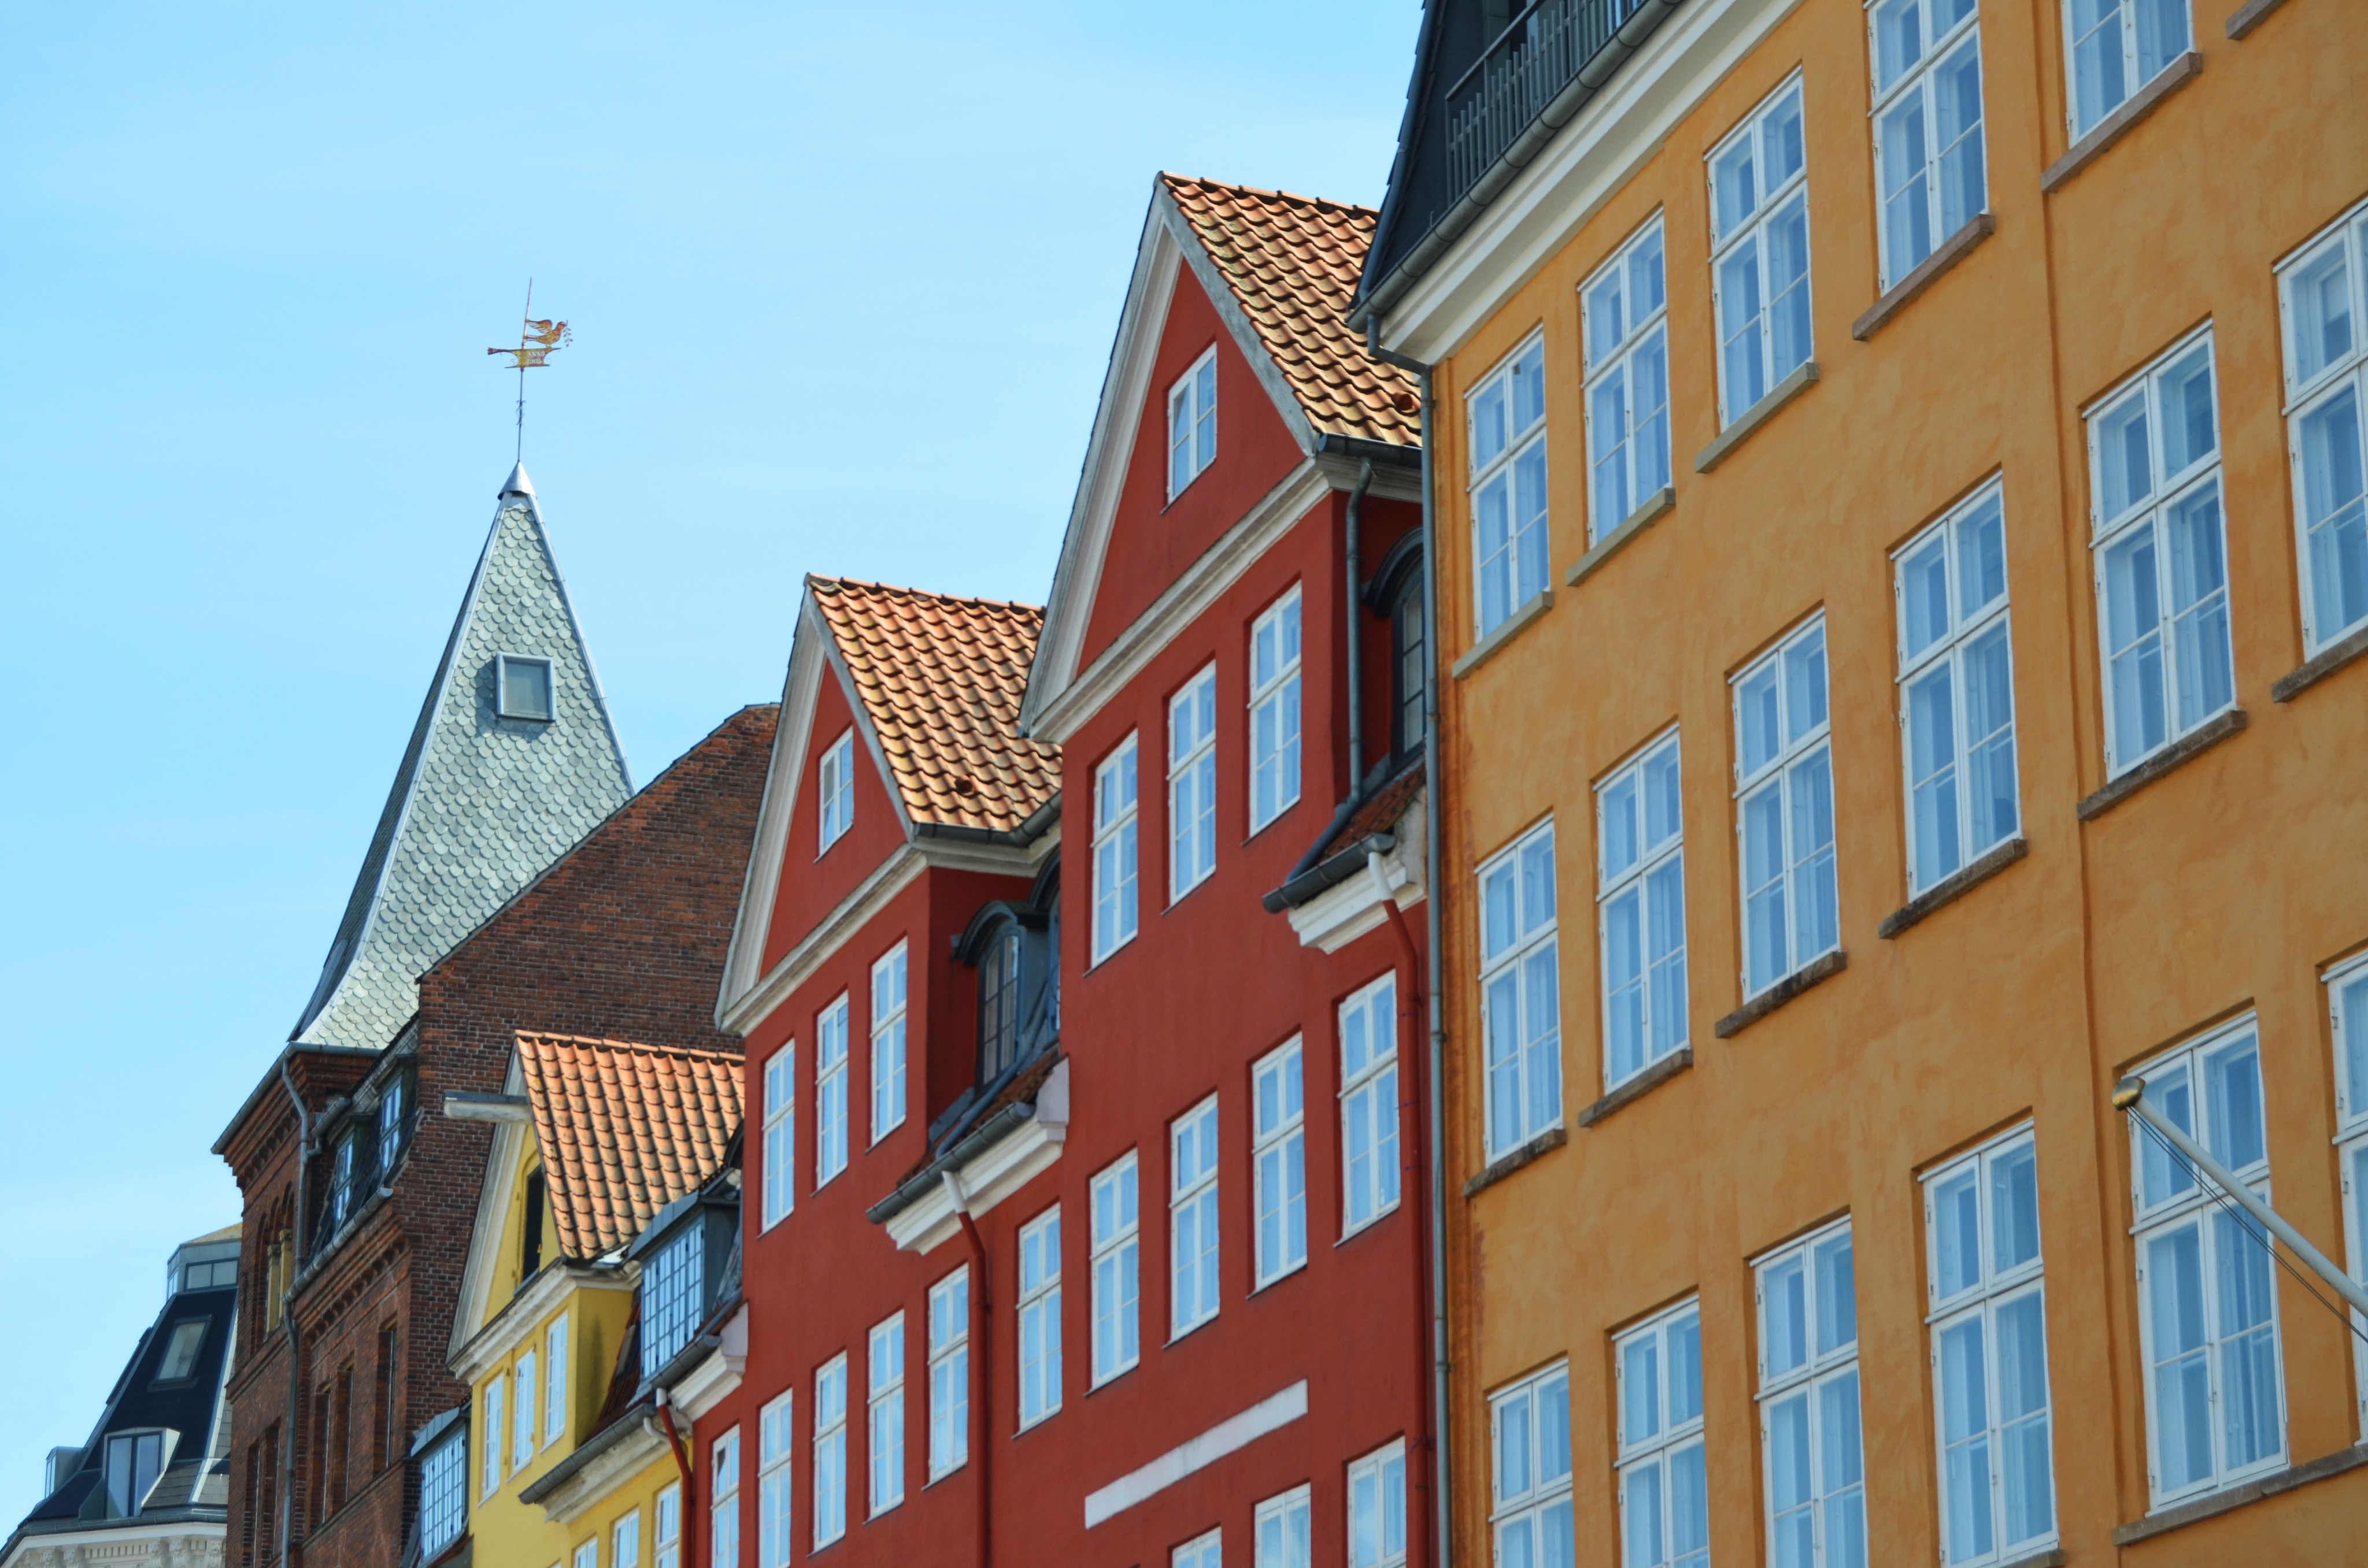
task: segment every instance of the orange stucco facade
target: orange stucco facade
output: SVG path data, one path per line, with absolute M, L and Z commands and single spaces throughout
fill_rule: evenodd
M 2036 1160 L 2054 1524 L 2035 1543 L 2065 1563 L 2368 1562 L 2368 1458 L 2354 1335 L 2288 1271 L 2274 1278 L 2276 1453 L 2202 1488 L 2169 1483 L 2156 1450 L 2129 1125 L 2110 1098 L 2122 1075 L 2234 1021 L 2254 1020 L 2271 1194 L 2280 1214 L 2358 1274 L 2338 1161 L 2337 1052 L 2327 975 L 2368 948 L 2368 658 L 2272 695 L 2306 660 L 2277 265 L 2368 198 L 2368 16 L 2351 0 L 2286 0 L 2232 40 L 2233 0 L 2192 0 L 2199 62 L 2118 139 L 2067 170 L 2066 18 L 2050 0 L 1978 8 L 1989 233 L 1860 338 L 1852 329 L 1881 299 L 1868 12 L 1853 0 L 1690 0 L 1378 324 L 1382 344 L 1432 364 L 1438 571 L 1452 1447 L 1458 1561 L 1492 1562 L 1491 1393 L 1566 1360 L 1576 1562 L 1622 1562 L 1614 1337 L 1665 1307 L 1698 1296 L 1710 1562 L 1776 1562 L 1754 1259 L 1845 1217 L 1853 1244 L 1867 1561 L 1947 1562 L 1925 1176 L 2003 1132 L 2029 1126 Z M 2234 712 L 2137 767 L 2110 762 L 2088 412 L 2175 346 L 2208 325 L 2214 359 Z M 1992 483 L 2003 518 L 2020 855 L 1907 924 L 1912 872 L 1894 551 Z M 1834 881 L 1841 965 L 1770 1006 L 1748 1007 L 1734 680 L 1820 614 L 1829 684 Z M 1815 380 L 1722 451 L 1706 155 L 1795 72 L 1803 90 Z M 1681 744 L 1685 1064 L 1608 1107 L 1597 786 L 1674 726 Z M 1672 506 L 1573 583 L 1572 570 L 1621 518 L 1590 519 L 1580 287 L 1656 213 L 1665 228 Z M 1561 1103 L 1541 1136 L 1490 1140 L 1478 872 L 1490 857 L 1552 821 Z M 1549 602 L 1478 651 L 1469 394 L 1535 334 L 1543 334 Z

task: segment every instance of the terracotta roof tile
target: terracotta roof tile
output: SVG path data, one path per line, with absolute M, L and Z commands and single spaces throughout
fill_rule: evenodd
M 865 707 L 908 814 L 916 821 L 1007 832 L 1019 827 L 1058 791 L 1059 748 L 1019 737 L 1016 722 L 1044 614 L 1041 608 L 990 600 L 955 597 L 850 580 L 810 577 L 806 580 Z
M 1165 173 L 1159 176 L 1209 254 L 1317 430 L 1412 447 L 1420 441 L 1418 384 L 1410 373 L 1372 358 L 1345 322 L 1378 218 L 1377 210 Z
M 558 1256 L 577 1259 L 595 1258 L 633 1239 L 658 1210 L 715 1174 L 743 1118 L 742 1057 L 732 1053 L 520 1031 L 516 1040 L 556 1227 Z

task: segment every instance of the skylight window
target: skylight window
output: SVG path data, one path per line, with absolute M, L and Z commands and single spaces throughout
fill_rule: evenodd
M 507 653 L 496 656 L 497 712 L 501 718 L 547 722 L 553 719 L 552 665 L 548 659 Z
M 181 1381 L 191 1377 L 208 1329 L 207 1321 L 201 1319 L 183 1322 L 174 1327 L 156 1381 L 163 1382 Z

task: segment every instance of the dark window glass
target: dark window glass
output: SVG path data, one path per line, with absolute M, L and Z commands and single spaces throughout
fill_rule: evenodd
M 136 1517 L 162 1471 L 163 1435 L 154 1431 L 109 1437 L 107 1448 L 105 1478 L 108 1517 L 120 1518 Z
M 1392 611 L 1394 663 L 1394 746 L 1399 759 L 1408 758 L 1422 746 L 1426 654 L 1419 573 L 1414 573 L 1399 592 Z
M 993 937 L 980 965 L 979 995 L 979 1081 L 983 1084 L 992 1081 L 1017 1058 L 1021 984 L 1021 935 L 1017 926 L 1008 926 Z
M 525 1210 L 522 1220 L 521 1284 L 538 1271 L 541 1263 L 543 1210 L 545 1206 L 545 1182 L 543 1173 L 538 1168 L 529 1176 L 526 1186 Z

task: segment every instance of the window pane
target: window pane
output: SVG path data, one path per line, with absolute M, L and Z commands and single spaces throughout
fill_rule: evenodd
M 2002 1273 L 2038 1257 L 2039 1249 L 2034 1147 L 2027 1143 L 1995 1158 L 1990 1165 L 1990 1197 L 1994 1268 Z
M 1942 1333 L 1939 1349 L 1947 1544 L 1950 1562 L 1961 1562 L 1988 1554 L 1993 1547 L 1992 1481 L 1983 1318 L 1975 1314 Z
M 1773 1405 L 1767 1414 L 1770 1493 L 1774 1510 L 1774 1562 L 1786 1567 L 1812 1568 L 1814 1561 L 1814 1521 L 1809 1508 L 1814 1499 L 1811 1468 L 1808 1393 L 1804 1392 Z
M 1970 40 L 1935 72 L 1933 82 L 1934 109 L 1940 150 L 1941 235 L 1952 234 L 1987 209 L 1986 170 L 1981 129 L 1981 72 L 1977 42 Z
M 2339 993 L 2339 1008 L 2341 1037 L 2338 1046 L 2344 1053 L 2346 1074 L 2345 1111 L 2354 1118 L 2368 1110 L 2368 972 L 2363 972 L 2346 981 Z M 2368 1189 L 2362 1190 L 2363 1212 L 2368 1212 Z
M 2153 1207 L 2193 1188 L 2196 1176 L 2189 1162 L 2171 1148 L 2166 1140 L 2137 1124 L 2132 1132 L 2141 1150 L 2141 1187 L 2145 1206 Z M 2195 1133 L 2192 1091 L 2185 1065 L 2157 1074 L 2146 1082 L 2146 1095 L 2176 1127 L 2192 1136 Z
M 1664 1554 L 1661 1528 L 1663 1506 L 1661 1465 L 1656 1461 L 1633 1468 L 1623 1474 L 1622 1513 L 1625 1528 L 1625 1562 L 1628 1568 L 1658 1568 L 1668 1561 Z
M 1970 644 L 1964 657 L 1967 764 L 1964 787 L 1967 799 L 1971 834 L 1968 854 L 1975 854 L 2013 835 L 2020 822 L 2015 770 L 2009 648 L 2007 628 L 2002 622 Z
M 1900 569 L 1905 654 L 1912 660 L 1948 634 L 1952 624 L 1949 601 L 1946 533 L 1937 533 L 1903 562 Z
M 1553 869 L 1553 839 L 1550 833 L 1537 835 L 1523 845 L 1520 852 L 1522 930 L 1525 935 L 1537 929 L 1554 915 L 1555 904 Z
M 1761 1287 L 1763 1308 L 1763 1351 L 1767 1377 L 1772 1379 L 1804 1365 L 1807 1358 L 1805 1274 L 1803 1259 L 1797 1255 L 1771 1267 L 1762 1277 Z
M 1668 1419 L 1673 1426 L 1701 1417 L 1702 1409 L 1699 1314 L 1691 1312 L 1668 1329 Z
M 1944 1301 L 1981 1281 L 1979 1190 L 1975 1171 L 1968 1169 L 1937 1187 L 1932 1197 L 1938 1295 Z
M 1645 1065 L 1645 994 L 1641 928 L 1644 890 L 1633 884 L 1605 907 L 1603 917 L 1607 1041 L 1611 1077 L 1615 1082 L 1632 1075 Z
M 1551 944 L 1524 960 L 1526 1028 L 1523 1071 L 1528 1082 L 1528 1130 L 1534 1131 L 1560 1119 L 1560 1103 L 1557 964 L 1555 949 Z
M 1995 494 L 1955 525 L 1959 614 L 1969 620 L 1978 611 L 2004 597 L 2007 587 L 2004 571 L 2001 504 Z
M 1824 1383 L 1818 1388 L 1822 1505 L 1821 1508 L 1826 1563 L 1858 1568 L 1866 1562 L 1865 1532 L 1861 1485 L 1862 1460 L 1858 1376 L 1854 1369 Z
M 1880 117 L 1878 129 L 1887 283 L 1896 280 L 1925 258 L 1932 249 L 1930 193 L 1928 187 L 1925 84 L 1919 83 Z
M 2166 474 L 2175 474 L 2212 455 L 2216 449 L 2209 348 L 2201 345 L 2163 373 L 2161 396 L 2164 420 L 2164 466 Z
M 1622 298 L 1624 270 L 1614 267 L 1586 295 L 1586 323 L 1587 360 L 1589 370 L 1600 367 L 1611 351 L 1624 340 L 1630 329 Z
M 1824 631 L 1820 626 L 1794 642 L 1783 653 L 1786 722 L 1784 734 L 1788 743 L 1799 740 L 1827 719 L 1827 697 Z
M 1649 232 L 1633 246 L 1626 264 L 1629 277 L 1629 318 L 1632 325 L 1645 319 L 1663 305 L 1665 297 L 1665 270 L 1663 238 L 1657 220 Z
M 1804 161 L 1801 90 L 1796 85 L 1769 110 L 1760 126 L 1766 170 L 1766 186 L 1772 190 L 1801 170 Z
M 2255 1040 L 2249 1037 L 2208 1054 L 2204 1067 L 2211 1114 L 2207 1148 L 2233 1170 L 2241 1170 L 2266 1157 L 2258 1050 Z
M 2350 355 L 2354 342 L 2347 246 L 2340 239 L 2289 279 L 2288 287 L 2297 385 L 2307 383 L 2330 365 Z
M 1755 235 L 1740 244 L 1719 267 L 1717 290 L 1725 377 L 1725 410 L 1730 419 L 1757 403 L 1768 388 L 1760 337 L 1761 304 L 1759 238 Z
M 2150 1240 L 2146 1248 L 2157 1444 L 2163 1490 L 2175 1491 L 2210 1475 L 2212 1465 L 2210 1379 L 2205 1358 L 2200 1227 L 2191 1224 Z
M 2115 761 L 2123 767 L 2164 743 L 2167 733 L 2157 568 L 2153 527 L 2146 524 L 2107 551 L 2104 563 L 2105 613 Z
M 2322 645 L 2368 616 L 2368 521 L 2363 519 L 2361 422 L 2357 389 L 2347 386 L 2334 398 L 2308 413 L 2299 422 L 2302 464 L 2302 499 L 2312 598 L 2312 630 Z
M 1648 1013 L 1651 1053 L 1656 1057 L 1674 1049 L 1687 1039 L 1687 1000 L 1683 924 L 1682 858 L 1674 856 L 1651 873 L 1647 881 L 1649 991 Z
M 1681 820 L 1679 753 L 1674 745 L 1665 746 L 1647 759 L 1644 767 L 1644 799 L 1645 810 L 1645 842 L 1648 848 L 1656 848 L 1679 833 Z
M 1497 1496 L 1508 1500 L 1526 1495 L 1531 1487 L 1530 1442 L 1531 1394 L 1526 1391 L 1501 1403 L 1497 1411 Z
M 1613 878 L 1634 864 L 1639 855 L 1637 823 L 1637 779 L 1634 774 L 1624 774 L 1601 792 L 1601 813 L 1603 827 L 1603 874 Z
M 1744 776 L 1748 778 L 1765 767 L 1780 751 L 1777 666 L 1770 663 L 1747 678 L 1736 692 Z
M 1955 717 L 1952 699 L 1953 669 L 1945 660 L 1907 687 L 1909 777 L 1916 884 L 1926 887 L 1954 871 L 1961 863 Z
M 1567 1377 L 1557 1376 L 1541 1385 L 1535 1394 L 1538 1429 L 1539 1478 L 1542 1485 L 1569 1476 L 1571 1469 L 1569 1403 Z
M 1816 1247 L 1816 1289 L 1818 1326 L 1817 1350 L 1821 1356 L 1856 1341 L 1857 1335 L 1854 1290 L 1854 1268 L 1851 1233 L 1847 1231 Z
M 1789 207 L 1770 220 L 1766 229 L 1770 304 L 1770 378 L 1780 380 L 1809 358 L 1812 347 L 1811 308 L 1808 280 L 1809 257 L 1808 225 L 1804 195 L 1796 196 Z
M 1661 1428 L 1660 1345 L 1658 1333 L 1644 1334 L 1622 1347 L 1621 1364 L 1621 1416 L 1620 1436 L 1622 1446 L 1633 1446 L 1658 1435 Z
M 2135 0 L 2138 61 L 2137 79 L 2140 83 L 2150 79 L 2190 46 L 2187 9 L 2192 0 Z
M 1524 432 L 1543 417 L 1543 342 L 1540 339 L 1531 343 L 1512 367 L 1512 428 L 1515 435 Z
M 2229 1466 L 2245 1466 L 2271 1457 L 2283 1448 L 2273 1322 L 2273 1279 L 2267 1239 L 2242 1215 L 2223 1210 L 2214 1215 L 2216 1263 L 2224 1433 Z
M 1755 172 L 1754 139 L 1748 133 L 1736 137 L 1728 148 L 1713 160 L 1713 184 L 1715 197 L 1716 237 L 1724 241 L 1758 207 L 1758 187 Z
M 2122 35 L 2122 0 L 2071 0 L 2075 113 L 2074 134 L 2085 133 L 2126 97 L 2129 91 Z
M 2101 494 L 2101 522 L 2110 523 L 2152 494 L 2153 484 L 2146 400 L 2142 392 L 2133 395 L 2097 421 L 2097 447 Z
M 1829 750 L 1822 747 L 1792 769 L 1785 783 L 1792 809 L 1795 960 L 1804 960 L 1838 946 L 1839 926 L 1833 847 L 1834 825 Z
M 2003 1424 L 2001 1464 L 2005 1494 L 2005 1539 L 2009 1546 L 2048 1531 L 2054 1524 L 2042 1299 L 2036 1292 L 2020 1297 L 1999 1309 L 1997 1315 L 1998 1415 Z
M 1921 23 L 1920 0 L 1887 0 L 1874 8 L 1873 22 L 1875 38 L 1876 75 L 1878 89 L 1887 89 L 1922 57 L 1925 45 Z
M 1673 1453 L 1668 1463 L 1668 1484 L 1671 1494 L 1671 1558 L 1674 1568 L 1708 1568 L 1709 1550 L 1707 1520 L 1708 1511 L 1703 1443 L 1696 1442 Z
M 1505 449 L 1506 435 L 1504 424 L 1506 382 L 1502 378 L 1489 381 L 1474 398 L 1471 407 L 1473 461 L 1475 467 L 1485 467 Z

